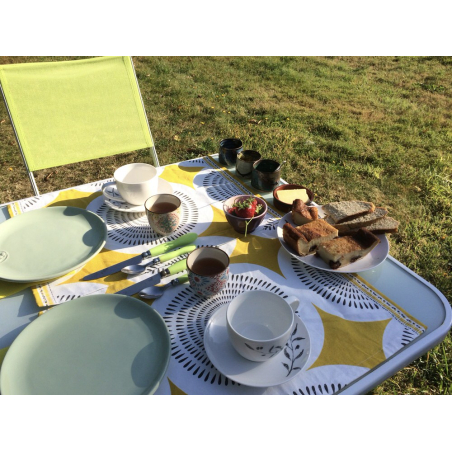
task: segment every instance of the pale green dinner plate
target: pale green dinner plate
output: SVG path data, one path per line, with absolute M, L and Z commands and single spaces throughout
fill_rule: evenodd
M 151 394 L 156 391 L 167 370 L 170 358 L 170 336 L 164 320 L 157 311 L 140 300 L 122 295 L 104 294 L 78 298 L 52 308 L 28 325 L 19 335 L 6 353 L 0 373 L 0 390 L 2 394 L 90 395 L 95 394 Z
M 0 225 L 0 279 L 15 282 L 35 282 L 53 279 L 66 274 L 82 266 L 96 255 L 105 246 L 107 235 L 107 227 L 103 220 L 97 215 L 89 211 L 75 207 L 48 207 L 27 212 L 9 219 Z

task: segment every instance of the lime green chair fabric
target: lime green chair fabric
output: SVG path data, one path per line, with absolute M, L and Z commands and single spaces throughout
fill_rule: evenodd
M 147 148 L 151 148 L 155 166 L 159 164 L 135 74 L 133 64 L 130 57 L 99 57 L 87 59 L 59 62 L 0 65 L 0 81 L 3 93 L 24 158 L 29 172 Z

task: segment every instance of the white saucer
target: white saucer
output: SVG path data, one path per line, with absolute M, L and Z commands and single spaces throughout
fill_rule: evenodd
M 278 385 L 286 382 L 296 376 L 304 368 L 310 353 L 310 340 L 308 332 L 301 319 L 295 314 L 296 323 L 294 330 L 284 350 L 274 357 L 264 362 L 255 362 L 247 360 L 237 353 L 230 342 L 226 324 L 226 315 L 227 305 L 223 305 L 214 312 L 207 325 L 204 334 L 204 347 L 209 358 L 218 371 L 235 382 L 252 387 L 266 387 Z
M 124 200 L 120 195 L 117 189 L 115 182 L 110 182 L 103 185 L 102 190 L 104 197 L 104 201 L 107 206 L 114 210 L 124 212 L 141 213 L 145 212 L 144 204 L 142 205 L 137 205 L 131 204 Z M 159 194 L 166 193 L 173 194 L 173 189 L 170 183 L 158 177 L 158 186 L 157 190 L 155 194 Z

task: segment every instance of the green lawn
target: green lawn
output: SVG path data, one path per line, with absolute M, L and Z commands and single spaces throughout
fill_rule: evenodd
M 452 120 L 452 57 L 138 57 L 134 57 L 136 71 L 161 165 L 216 152 L 221 138 L 240 137 L 247 149 L 258 150 L 263 156 L 287 161 L 282 170 L 282 177 L 290 182 L 306 185 L 316 193 L 316 202 L 321 203 L 342 199 L 364 199 L 389 209 L 390 215 L 402 222 L 398 233 L 389 236 L 392 255 L 438 288 L 448 299 L 452 301 Z M 374 394 L 452 394 L 452 342 L 450 333 L 444 342 L 374 390 Z M 32 194 L 4 105 L 0 103 L 0 202 L 14 201 Z M 38 186 L 44 192 L 110 177 L 117 166 L 132 161 L 151 161 L 144 150 L 134 154 L 106 159 L 101 165 L 96 161 L 36 173 Z M 0 64 L 19 62 L 62 60 L 70 57 L 0 57 Z

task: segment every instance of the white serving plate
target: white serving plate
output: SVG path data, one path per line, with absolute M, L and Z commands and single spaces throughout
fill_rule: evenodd
M 292 226 L 296 226 L 293 222 L 291 216 L 291 212 L 289 212 L 279 221 L 277 229 L 277 234 L 283 248 L 292 256 L 304 263 L 312 267 L 330 272 L 343 273 L 356 273 L 366 271 L 374 268 L 381 264 L 387 257 L 389 253 L 389 242 L 385 234 L 376 235 L 380 239 L 380 243 L 367 255 L 358 261 L 337 269 L 331 269 L 329 265 L 318 256 L 314 255 L 300 256 L 283 240 L 283 227 L 286 222 L 289 222 Z M 319 208 L 319 217 L 322 211 Z

